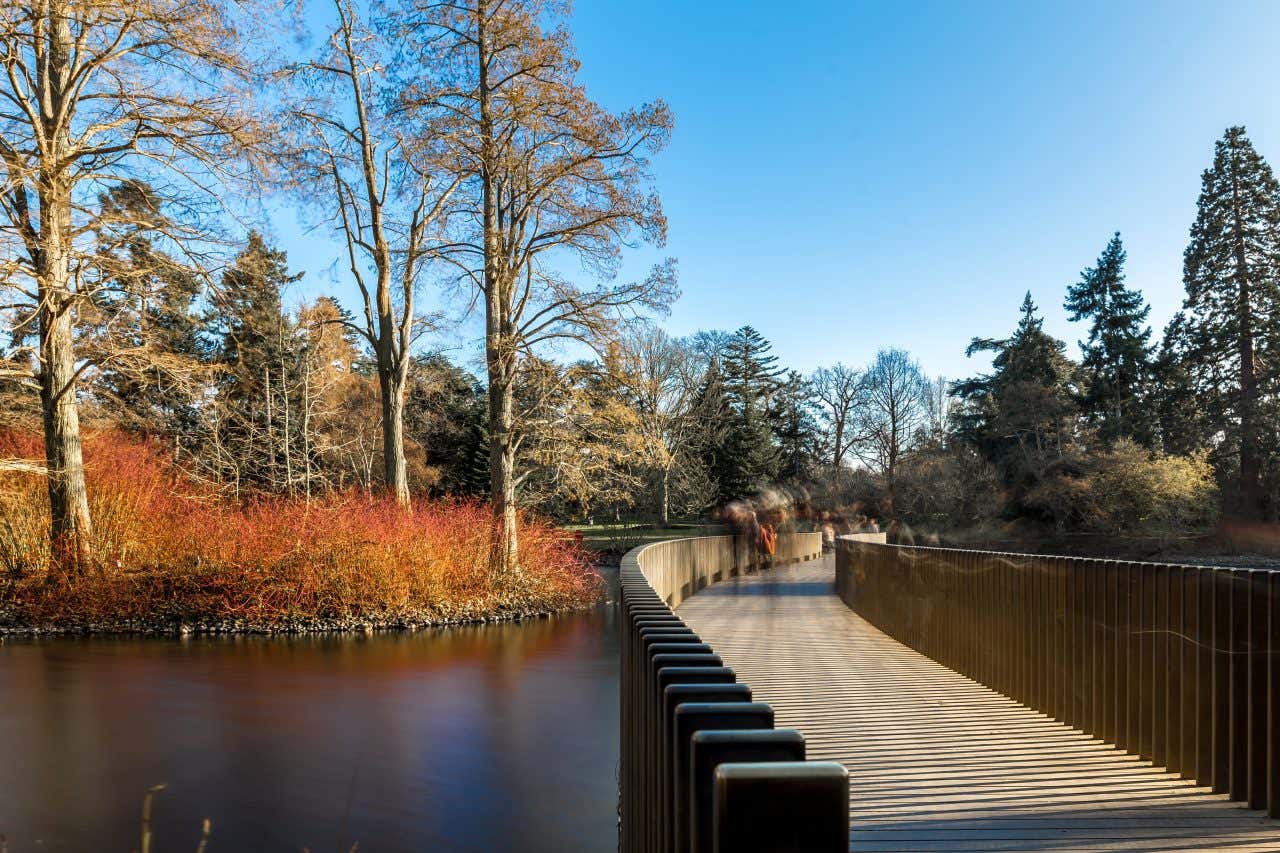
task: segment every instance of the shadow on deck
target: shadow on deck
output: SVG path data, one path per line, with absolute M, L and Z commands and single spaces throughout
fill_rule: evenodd
M 732 579 L 704 590 L 680 606 L 678 614 L 752 686 L 758 699 L 774 706 L 777 726 L 797 728 L 806 735 L 809 759 L 841 761 L 850 772 L 851 848 L 860 851 L 1122 851 L 1207 850 L 1280 851 L 1280 823 L 1021 705 L 929 659 L 881 633 L 843 605 L 833 592 L 834 563 L 828 559 Z

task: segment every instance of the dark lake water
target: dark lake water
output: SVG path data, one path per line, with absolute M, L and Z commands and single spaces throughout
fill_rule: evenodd
M 209 851 L 348 851 L 359 841 L 358 851 L 608 851 L 616 848 L 617 654 L 613 607 L 603 605 L 591 612 L 516 624 L 358 637 L 173 639 L 9 640 L 0 645 L 0 829 L 11 853 L 54 851 L 126 852 L 137 849 L 142 796 L 149 786 L 165 783 L 156 800 L 154 853 L 194 853 L 204 817 L 214 822 Z

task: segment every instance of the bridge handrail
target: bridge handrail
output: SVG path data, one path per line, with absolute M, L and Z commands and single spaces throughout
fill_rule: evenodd
M 1280 818 L 1280 572 L 869 543 L 846 537 L 837 539 L 837 592 L 847 605 L 874 626 L 913 649 L 1030 707 L 1250 806 Z
M 622 574 L 637 573 L 672 608 L 708 585 L 730 577 L 763 569 L 767 564 L 765 558 L 744 535 L 714 535 L 658 541 L 634 548 L 622 557 L 621 570 Z M 821 532 L 784 532 L 779 534 L 772 564 L 781 565 L 822 556 Z
M 620 568 L 621 743 L 619 848 L 622 853 L 673 853 L 802 849 L 816 853 L 846 853 L 848 842 L 848 777 L 839 763 L 804 761 L 804 741 L 801 733 L 774 729 L 772 708 L 751 700 L 749 686 L 736 684 L 736 674 L 673 613 L 676 606 L 709 585 L 737 575 L 822 556 L 822 533 L 781 533 L 772 559 L 766 559 L 745 537 L 728 535 L 669 540 L 640 546 L 624 556 Z

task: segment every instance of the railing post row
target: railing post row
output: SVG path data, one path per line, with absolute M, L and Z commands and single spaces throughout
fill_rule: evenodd
M 837 591 L 846 604 L 882 631 L 939 662 L 1056 719 L 1274 816 L 1280 818 L 1280 572 L 1144 563 L 879 544 L 843 538 L 837 542 Z
M 773 729 L 773 711 L 768 705 L 752 701 L 751 691 L 672 609 L 710 584 L 758 569 L 753 551 L 739 536 L 673 540 L 636 549 L 624 557 L 620 571 L 620 690 L 619 849 L 624 853 L 682 853 L 733 849 L 745 853 L 774 849 L 768 833 L 754 827 L 761 814 L 749 804 L 766 788 L 777 803 L 791 803 L 771 830 L 773 838 L 826 839 L 804 849 L 822 853 L 846 853 L 848 833 L 848 785 L 843 766 L 804 761 L 804 737 L 798 732 Z M 777 557 L 780 562 L 813 558 L 821 554 L 821 534 L 794 534 L 780 538 Z M 733 848 L 717 846 L 717 831 L 726 841 Z

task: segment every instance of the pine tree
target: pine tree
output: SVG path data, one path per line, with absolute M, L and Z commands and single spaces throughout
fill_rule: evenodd
M 161 246 L 171 225 L 160 209 L 162 204 L 149 185 L 134 180 L 118 184 L 99 196 L 99 215 L 95 224 L 100 250 L 94 260 L 100 280 L 92 295 L 92 311 L 83 312 L 85 327 L 82 345 L 85 358 L 99 364 L 91 389 L 109 415 L 128 428 L 145 432 L 160 431 L 182 444 L 196 431 L 198 397 L 201 391 L 200 376 L 208 356 L 204 335 L 212 317 L 198 305 L 203 289 L 195 271 Z
M 1196 383 L 1208 392 L 1205 402 L 1215 423 L 1220 424 L 1236 454 L 1239 512 L 1256 517 L 1263 509 L 1261 476 L 1264 465 L 1264 396 L 1275 392 L 1277 377 L 1276 355 L 1280 340 L 1280 185 L 1241 127 L 1230 127 L 1216 144 L 1213 165 L 1203 173 L 1197 214 L 1184 257 L 1185 311 L 1187 318 L 1189 368 L 1196 376 Z
M 721 500 L 745 497 L 778 478 L 781 464 L 770 416 L 774 398 L 782 384 L 783 369 L 779 367 L 770 342 L 749 325 L 736 330 L 725 346 L 723 365 L 724 389 L 730 408 L 729 425 L 717 468 Z
M 808 479 L 824 460 L 826 451 L 816 413 L 816 401 L 811 383 L 798 372 L 791 370 L 776 394 L 772 414 L 773 430 L 779 453 L 779 477 L 790 482 L 800 482 Z
M 251 231 L 245 248 L 236 258 L 232 266 L 224 272 L 217 300 L 223 323 L 219 359 L 229 372 L 228 396 L 234 399 L 262 398 L 264 371 L 277 371 L 287 359 L 290 322 L 283 308 L 283 290 L 301 278 L 303 274 L 289 274 L 286 252 L 270 247 L 259 232 Z
M 713 482 L 713 490 L 716 501 L 727 501 L 726 490 L 721 485 L 721 476 L 728 466 L 725 460 L 725 445 L 730 428 L 733 412 L 724 385 L 724 377 L 719 358 L 711 355 L 698 386 L 691 409 L 693 418 L 698 426 L 690 443 L 690 456 L 697 460 Z
M 1186 455 L 1210 445 L 1213 433 L 1218 429 L 1210 420 L 1203 404 L 1204 394 L 1212 390 L 1198 387 L 1195 373 L 1190 366 L 1192 362 L 1186 315 L 1178 311 L 1165 328 L 1157 355 L 1152 365 L 1154 413 L 1158 426 L 1161 450 L 1166 454 Z
M 1091 320 L 1088 340 L 1080 343 L 1082 363 L 1087 384 L 1081 403 L 1084 416 L 1098 428 L 1100 436 L 1109 442 L 1126 436 L 1149 448 L 1154 441 L 1154 429 L 1144 398 L 1151 368 L 1150 327 L 1145 325 L 1150 310 L 1139 291 L 1125 287 L 1124 265 L 1127 257 L 1118 231 L 1099 257 L 1096 266 L 1083 271 L 1079 282 L 1069 287 L 1065 306 L 1074 322 Z
M 749 325 L 740 328 L 730 337 L 725 347 L 723 362 L 726 390 L 740 409 L 750 405 L 766 408 L 774 392 L 781 386 L 785 372 L 778 364 L 778 356 L 772 355 L 772 344 Z
M 1028 291 L 1022 304 L 1020 321 L 1013 335 L 1005 339 L 974 338 L 965 354 L 983 351 L 993 352 L 992 373 L 957 382 L 953 388 L 965 405 L 958 418 L 960 435 L 976 444 L 991 461 L 1002 467 L 1008 481 L 1026 486 L 1040 477 L 1049 463 L 1063 456 L 1065 445 L 1070 441 L 1076 413 L 1077 367 L 1065 354 L 1066 344 L 1043 331 L 1043 322 Z
M 488 487 L 487 406 L 484 388 L 476 378 L 441 355 L 436 355 L 414 361 L 410 371 L 410 387 L 405 409 L 406 434 L 414 443 L 425 449 L 427 464 L 436 470 L 438 478 L 432 488 L 436 493 L 471 497 L 485 494 Z
M 302 274 L 289 274 L 286 252 L 270 247 L 259 232 L 250 232 L 246 247 L 224 273 L 216 301 L 222 323 L 218 360 L 222 373 L 219 391 L 220 410 L 217 441 L 234 451 L 224 457 L 233 464 L 233 470 L 226 473 L 237 485 L 280 490 L 291 488 L 293 477 L 290 443 L 295 425 L 301 424 L 288 390 L 295 381 L 301 355 L 293 324 L 283 307 L 282 290 L 300 279 Z
M 778 478 L 781 462 L 769 422 L 762 410 L 754 406 L 749 406 L 731 419 L 719 459 L 718 476 L 721 500 L 726 501 L 751 495 Z

